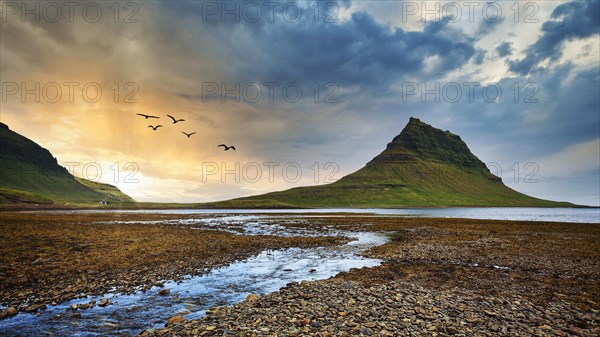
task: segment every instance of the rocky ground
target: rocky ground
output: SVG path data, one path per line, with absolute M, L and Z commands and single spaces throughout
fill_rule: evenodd
M 114 290 L 123 293 L 131 293 L 138 289 L 147 289 L 154 285 L 160 285 L 163 280 L 177 280 L 186 275 L 198 275 L 206 272 L 212 268 L 254 255 L 264 250 L 291 247 L 310 247 L 343 243 L 343 239 L 330 237 L 310 238 L 285 238 L 270 236 L 241 236 L 219 231 L 202 229 L 201 224 L 174 224 L 171 220 L 186 216 L 152 214 L 68 213 L 12 213 L 2 212 L 0 216 L 0 303 L 8 309 L 0 311 L 0 319 L 17 314 L 19 311 L 32 312 L 43 310 L 46 306 L 89 295 L 98 295 Z
M 216 308 L 210 311 L 208 316 L 199 321 L 181 321 L 161 330 L 148 330 L 140 336 L 349 336 L 353 335 L 374 336 L 445 336 L 449 335 L 488 336 L 568 336 L 572 335 L 589 336 L 598 335 L 598 313 L 585 313 L 571 303 L 560 298 L 545 306 L 535 304 L 520 296 L 483 296 L 469 291 L 453 290 L 432 290 L 409 283 L 394 281 L 371 285 L 361 282 L 334 279 L 300 284 L 291 284 L 277 292 L 230 307 Z
M 369 256 L 383 258 L 387 261 L 382 266 L 349 271 L 329 280 L 291 284 L 277 292 L 261 297 L 251 296 L 244 302 L 233 306 L 212 309 L 207 316 L 197 321 L 187 321 L 181 317 L 171 318 L 164 329 L 144 331 L 140 336 L 348 336 L 352 335 L 395 336 L 448 336 L 600 336 L 600 226 L 585 224 L 541 223 L 453 219 L 417 219 L 346 217 L 342 218 L 314 218 L 307 222 L 289 221 L 288 226 L 338 227 L 390 231 L 393 241 L 364 253 Z

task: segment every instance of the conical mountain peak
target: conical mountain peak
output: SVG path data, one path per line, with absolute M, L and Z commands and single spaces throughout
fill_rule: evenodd
M 486 165 L 473 155 L 463 140 L 459 136 L 448 131 L 443 131 L 423 122 L 416 118 L 411 117 L 408 123 L 401 133 L 394 138 L 383 152 L 372 160 L 369 164 L 385 162 L 403 162 L 417 160 L 427 160 L 446 163 L 455 164 L 468 167 L 479 167 L 484 168 Z

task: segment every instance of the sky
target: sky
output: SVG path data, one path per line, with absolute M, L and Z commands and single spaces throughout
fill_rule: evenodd
M 301 186 L 329 183 L 357 170 L 384 149 L 412 117 L 460 135 L 474 153 L 511 188 L 536 197 L 600 206 L 600 1 L 447 2 L 395 1 L 273 1 L 146 1 L 142 2 L 60 1 L 2 1 L 0 33 L 1 121 L 46 148 L 75 175 L 115 185 L 138 201 L 185 202 L 214 201 Z M 234 145 L 236 150 L 224 151 L 218 144 Z M 173 124 L 167 114 L 186 120 Z M 148 120 L 136 113 L 161 117 Z M 163 125 L 153 132 L 149 125 Z M 182 132 L 196 132 L 189 139 Z

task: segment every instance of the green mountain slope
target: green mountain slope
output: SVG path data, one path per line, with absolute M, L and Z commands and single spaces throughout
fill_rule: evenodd
M 43 204 L 83 206 L 99 205 L 101 201 L 113 204 L 130 203 L 135 201 L 120 191 L 115 187 L 110 185 L 92 182 L 84 179 L 73 177 L 64 167 L 60 166 L 50 152 L 29 139 L 10 130 L 7 125 L 0 123 L 0 205 L 29 204 Z
M 571 203 L 548 201 L 528 196 L 511 189 L 502 183 L 501 178 L 490 173 L 485 164 L 472 153 L 458 135 L 437 129 L 412 117 L 404 130 L 389 143 L 384 151 L 359 170 L 342 178 L 337 182 L 326 185 L 294 188 L 284 191 L 214 203 L 209 205 L 216 207 L 249 207 L 269 205 L 273 207 L 400 207 L 469 206 L 511 206 L 556 207 L 575 206 Z

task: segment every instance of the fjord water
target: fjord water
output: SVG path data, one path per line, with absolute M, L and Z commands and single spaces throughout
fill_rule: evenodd
M 495 207 L 491 208 L 442 208 L 420 209 L 379 209 L 374 212 L 378 214 L 403 215 L 409 215 L 423 217 L 467 218 L 470 219 L 528 221 L 572 222 L 583 223 L 600 223 L 600 208 L 536 208 L 504 207 Z
M 254 214 L 277 213 L 292 215 L 296 214 L 315 213 L 319 214 L 330 213 L 368 214 L 383 215 L 390 215 L 402 217 L 424 217 L 447 218 L 459 218 L 493 220 L 534 221 L 589 223 L 600 223 L 600 208 L 535 208 L 513 207 L 462 207 L 460 208 L 406 208 L 394 209 L 372 208 L 331 208 L 309 209 L 205 209 L 179 209 L 157 210 L 136 210 L 127 212 L 182 214 L 198 213 L 203 214 Z M 113 212 L 124 212 L 119 210 Z M 98 212 L 94 210 L 89 212 Z
M 188 222 L 203 222 L 206 226 L 245 235 L 311 236 L 320 235 L 342 235 L 356 239 L 345 245 L 304 249 L 296 248 L 269 251 L 265 251 L 258 255 L 212 271 L 202 276 L 188 277 L 179 282 L 169 281 L 164 282 L 164 288 L 169 289 L 171 294 L 165 296 L 157 295 L 160 288 L 154 287 L 145 292 L 139 291 L 131 295 L 113 294 L 82 298 L 59 304 L 40 311 L 39 316 L 22 313 L 14 317 L 0 321 L 0 336 L 133 336 L 145 329 L 162 327 L 169 318 L 176 315 L 182 315 L 187 319 L 194 319 L 203 316 L 206 309 L 217 306 L 229 305 L 242 301 L 251 293 L 262 295 L 278 290 L 288 283 L 328 278 L 348 269 L 379 265 L 381 261 L 356 255 L 361 251 L 387 242 L 387 235 L 380 233 L 369 233 L 332 231 L 325 233 L 299 228 L 288 228 L 272 223 L 261 223 L 260 217 L 249 215 L 227 215 L 209 218 L 205 215 L 190 215 L 190 219 L 166 220 L 184 225 Z M 85 303 L 95 299 L 97 303 L 104 297 L 109 297 L 111 305 L 80 310 L 81 318 L 73 318 L 74 311 L 69 310 L 71 305 Z

